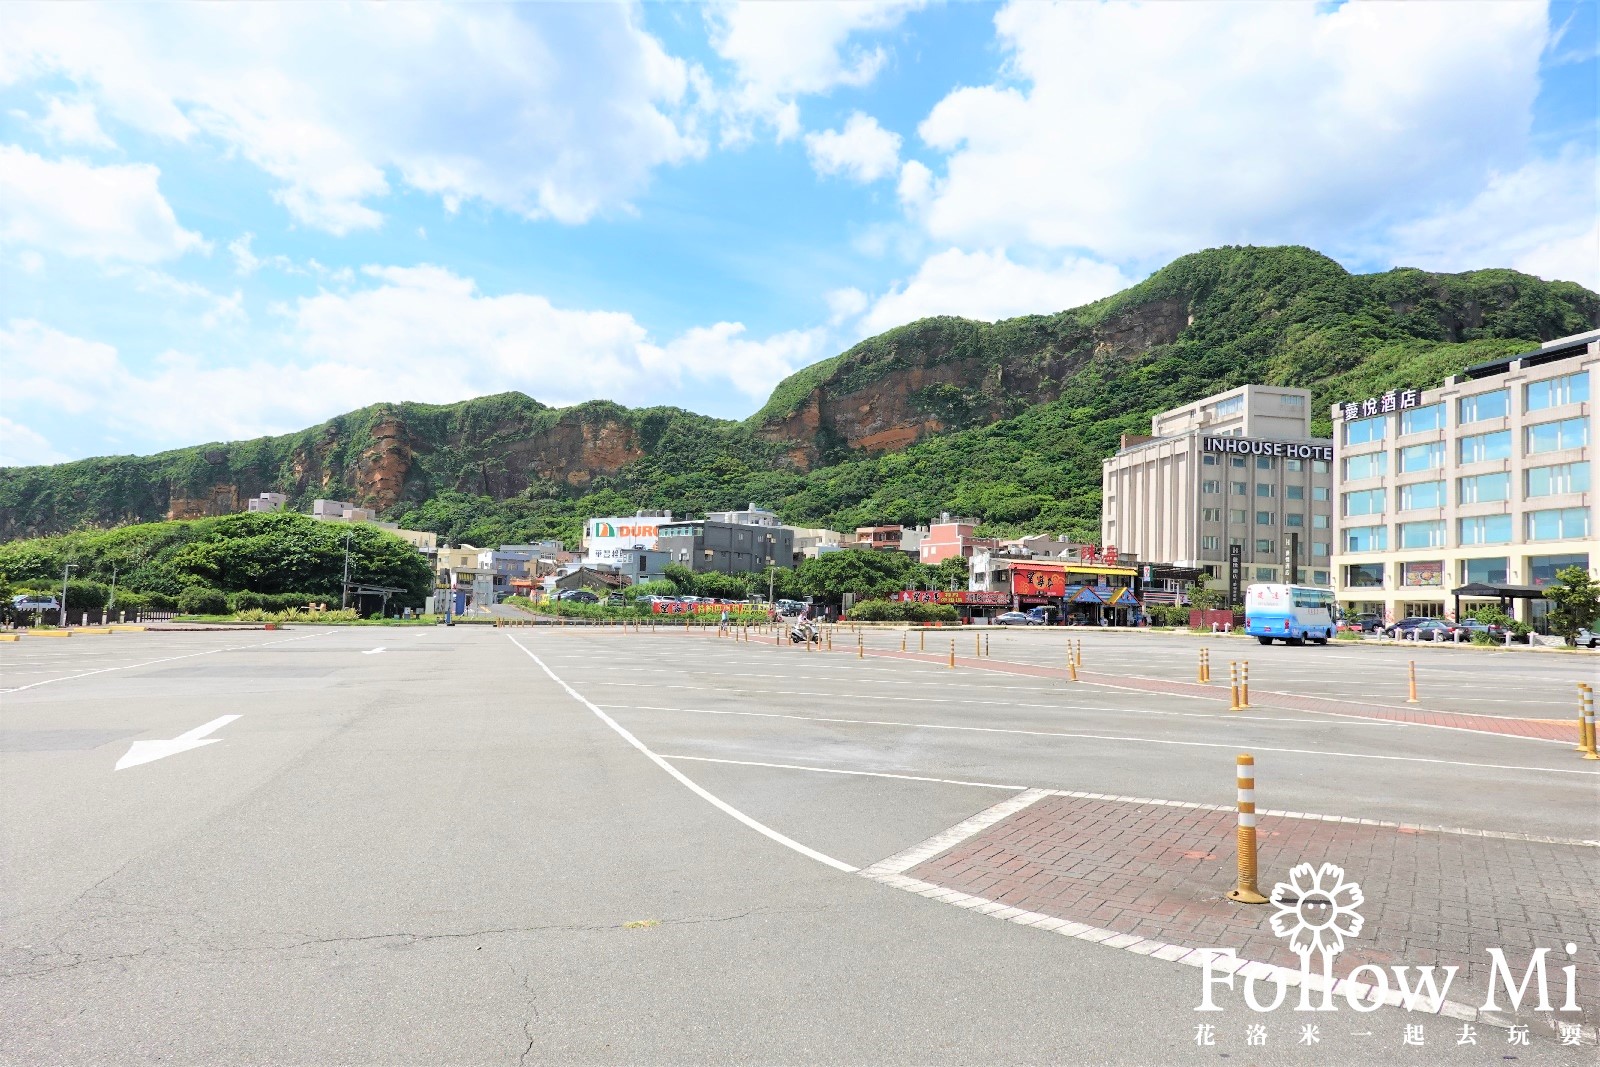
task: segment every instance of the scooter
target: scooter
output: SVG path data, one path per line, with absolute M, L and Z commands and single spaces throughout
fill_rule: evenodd
M 820 632 L 816 623 L 812 620 L 803 619 L 797 620 L 790 632 L 790 639 L 792 644 L 820 641 Z

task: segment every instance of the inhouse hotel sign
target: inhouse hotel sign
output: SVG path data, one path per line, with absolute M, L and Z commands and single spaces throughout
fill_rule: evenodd
M 1204 440 L 1204 451 L 1208 453 L 1221 453 L 1280 457 L 1294 459 L 1314 459 L 1331 461 L 1333 457 L 1333 446 L 1298 442 L 1260 439 L 1226 436 L 1207 436 Z
M 1337 409 L 1340 417 L 1344 420 L 1351 420 L 1418 407 L 1420 403 L 1420 392 L 1413 388 L 1397 390 L 1389 390 L 1380 396 L 1372 397 L 1356 402 L 1345 402 L 1339 405 Z

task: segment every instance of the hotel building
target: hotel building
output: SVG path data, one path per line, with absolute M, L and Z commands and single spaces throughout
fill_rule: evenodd
M 1549 605 L 1540 593 L 1563 567 L 1577 565 L 1592 571 L 1600 556 L 1590 461 L 1595 393 L 1600 373 L 1599 330 L 1549 342 L 1535 350 L 1474 366 L 1437 388 L 1395 390 L 1381 397 L 1334 405 L 1336 460 L 1335 576 L 1338 601 L 1346 611 L 1379 613 L 1389 623 L 1405 616 L 1445 617 L 1501 600 L 1513 604 L 1518 618 L 1538 627 Z
M 1331 441 L 1310 436 L 1310 392 L 1302 389 L 1247 385 L 1153 416 L 1151 436 L 1124 435 L 1119 451 L 1102 462 L 1102 544 L 1127 557 L 1203 570 L 1214 587 L 1227 583 L 1231 552 L 1237 548 L 1241 564 L 1240 583 L 1289 581 L 1285 566 L 1291 544 L 1298 544 L 1298 582 L 1327 586 L 1331 580 Z

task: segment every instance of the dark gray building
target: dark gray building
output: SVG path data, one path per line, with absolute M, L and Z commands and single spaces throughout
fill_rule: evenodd
M 761 572 L 770 566 L 791 567 L 794 559 L 793 530 L 785 527 L 748 525 L 710 520 L 691 520 L 660 526 L 657 549 L 667 554 L 667 561 L 684 565 L 697 572 L 744 573 Z
M 660 549 L 630 548 L 615 551 L 612 561 L 618 572 L 632 584 L 665 579 L 664 566 L 673 559 L 666 551 Z

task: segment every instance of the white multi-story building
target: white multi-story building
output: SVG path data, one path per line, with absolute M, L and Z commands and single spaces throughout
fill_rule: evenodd
M 1593 399 L 1600 377 L 1600 330 L 1545 343 L 1540 349 L 1480 364 L 1430 390 L 1406 389 L 1333 407 L 1337 440 L 1335 571 L 1337 597 L 1347 611 L 1374 612 L 1391 621 L 1408 616 L 1451 617 L 1487 602 L 1505 602 L 1522 621 L 1538 626 L 1549 606 L 1541 592 L 1562 568 L 1577 565 L 1593 572 L 1600 553 L 1589 457 L 1594 431 Z
M 1331 441 L 1310 436 L 1310 393 L 1303 389 L 1247 385 L 1153 416 L 1151 436 L 1125 435 L 1120 450 L 1103 461 L 1102 544 L 1125 557 L 1203 570 L 1213 586 L 1229 578 L 1231 553 L 1237 548 L 1241 563 L 1240 583 L 1288 581 L 1284 572 L 1289 546 L 1298 545 L 1298 580 L 1303 584 L 1329 585 L 1331 580 Z

